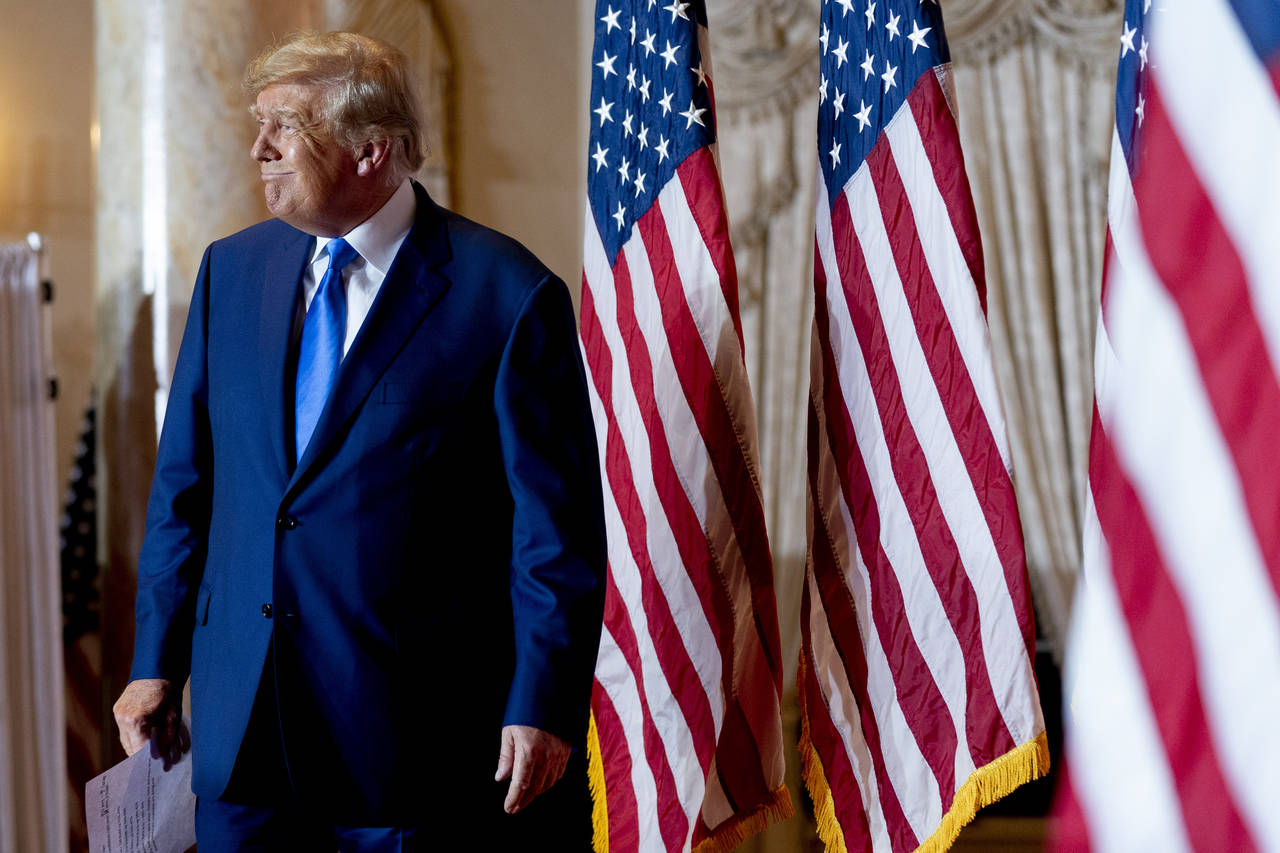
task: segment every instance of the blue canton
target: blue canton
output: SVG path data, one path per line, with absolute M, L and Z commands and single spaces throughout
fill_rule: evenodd
M 871 151 L 884 126 L 903 105 L 920 75 L 950 60 L 937 0 L 824 0 L 819 40 L 821 55 L 818 124 L 819 155 L 830 204 L 834 205 L 846 184 Z
M 588 189 L 591 210 L 611 264 L 630 234 L 635 221 L 647 211 L 680 164 L 691 153 L 716 141 L 710 90 L 709 60 L 704 62 L 698 39 L 699 26 L 705 30 L 707 19 L 703 0 L 605 0 L 597 3 L 592 70 Z
M 1138 166 L 1137 137 L 1144 118 L 1145 104 L 1144 81 L 1149 64 L 1149 45 L 1146 35 L 1146 16 L 1153 0 L 1126 0 L 1120 42 L 1120 55 L 1117 73 L 1115 116 L 1115 127 L 1128 167 L 1131 181 L 1136 175 Z

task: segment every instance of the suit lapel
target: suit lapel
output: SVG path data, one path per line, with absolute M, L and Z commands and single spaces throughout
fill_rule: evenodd
M 269 253 L 265 266 L 260 317 L 259 362 L 263 387 L 265 416 L 273 450 L 281 475 L 282 482 L 288 482 L 290 475 L 289 445 L 286 439 L 286 404 L 292 397 L 286 393 L 286 384 L 294 378 L 287 373 L 289 348 L 302 277 L 312 238 L 301 231 L 295 231 L 282 247 Z
M 414 184 L 418 207 L 413 228 L 401 246 L 358 334 L 341 364 L 328 400 L 320 415 L 313 436 L 290 481 L 289 491 L 293 491 L 315 461 L 329 452 L 329 446 L 362 404 L 384 371 L 448 288 L 449 283 L 437 269 L 450 258 L 447 230 L 442 212 L 419 185 Z

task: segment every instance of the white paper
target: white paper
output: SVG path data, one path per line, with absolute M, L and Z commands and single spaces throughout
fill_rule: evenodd
M 161 759 L 151 757 L 149 748 L 145 747 L 86 784 L 86 815 L 90 853 L 183 853 L 196 843 L 194 821 L 196 798 L 191 789 L 191 761 L 189 752 L 166 772 Z

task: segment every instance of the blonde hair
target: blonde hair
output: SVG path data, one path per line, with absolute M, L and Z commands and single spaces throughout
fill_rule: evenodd
M 425 152 L 420 108 L 408 62 L 404 54 L 391 45 L 366 36 L 347 32 L 302 32 L 286 37 L 283 41 L 266 49 L 248 65 L 243 80 L 244 90 L 254 101 L 265 88 L 278 84 L 295 84 L 315 87 L 320 93 L 320 115 L 311 132 L 324 128 L 338 143 L 355 149 L 374 139 L 392 139 L 391 183 L 397 183 L 416 172 L 423 163 Z

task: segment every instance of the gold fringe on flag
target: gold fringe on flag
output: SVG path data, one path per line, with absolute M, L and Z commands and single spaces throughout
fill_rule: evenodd
M 1021 786 L 1045 775 L 1051 765 L 1046 733 L 1042 733 L 984 766 L 975 770 L 956 793 L 952 806 L 933 833 L 916 849 L 915 853 L 942 853 L 950 848 L 962 829 L 973 820 L 980 809 L 997 801 Z M 805 706 L 805 690 L 799 689 L 802 727 L 799 747 L 802 757 L 802 774 L 814 805 L 818 834 L 828 853 L 849 853 L 843 832 L 836 817 L 834 800 L 825 776 L 821 760 L 813 746 L 810 733 L 808 710 Z M 798 682 L 803 686 L 808 662 L 802 654 Z
M 692 853 L 728 853 L 749 837 L 763 830 L 771 824 L 785 820 L 794 814 L 792 797 L 784 784 L 772 792 L 772 798 L 749 813 L 738 816 L 722 825 L 711 836 L 694 847 Z M 589 723 L 588 742 L 588 761 L 589 789 L 592 797 L 593 847 L 596 853 L 608 853 L 608 821 L 606 793 L 603 765 L 595 720 L 592 713 Z

